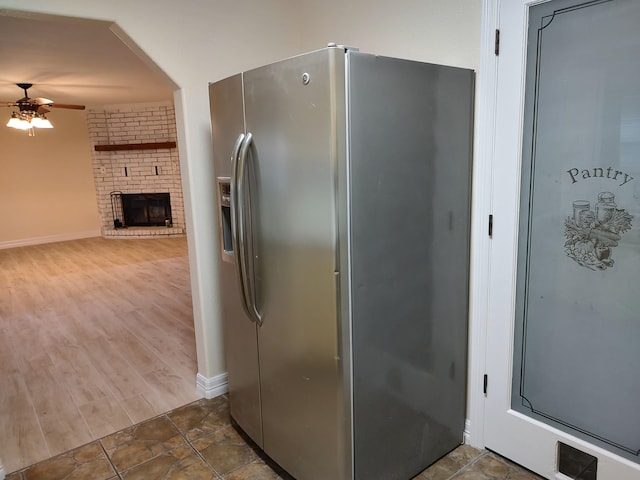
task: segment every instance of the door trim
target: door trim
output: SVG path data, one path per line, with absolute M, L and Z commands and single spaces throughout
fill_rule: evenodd
M 486 372 L 488 301 L 488 291 L 490 248 L 490 238 L 488 234 L 488 223 L 492 208 L 492 181 L 495 144 L 495 130 L 498 58 L 495 54 L 495 32 L 498 27 L 499 0 L 482 0 L 480 63 L 476 81 L 475 147 L 473 168 L 470 291 L 469 356 L 468 401 L 468 428 L 465 434 L 465 442 L 477 448 L 484 448 L 484 413 L 485 409 L 484 376 Z

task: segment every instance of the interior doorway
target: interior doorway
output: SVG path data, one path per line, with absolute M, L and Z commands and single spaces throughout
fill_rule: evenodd
M 196 354 L 186 238 L 111 239 L 95 238 L 69 239 L 78 234 L 73 229 L 27 234 L 18 223 L 6 222 L 6 216 L 2 231 L 20 232 L 4 244 L 15 247 L 0 250 L 3 268 L 0 299 L 0 360 L 3 370 L 0 391 L 0 455 L 7 473 L 195 399 Z M 97 106 L 155 102 L 172 102 L 176 85 L 139 49 L 115 23 L 4 10 L 0 16 L 0 38 L 7 54 L 3 59 L 3 76 L 22 82 L 28 80 L 58 102 Z M 58 194 L 31 186 L 32 201 L 44 198 L 62 199 L 69 191 L 69 177 L 53 170 L 46 180 Z M 31 149 L 47 140 L 43 133 L 29 145 L 16 136 L 16 161 L 40 155 Z M 15 99 L 13 84 L 0 84 L 0 99 Z M 66 151 L 49 147 L 46 158 L 51 163 L 66 156 Z M 65 212 L 48 202 L 50 217 Z M 3 196 L 4 203 L 15 210 L 17 202 Z M 71 58 L 78 49 L 86 57 Z M 60 134 L 63 128 L 53 129 L 48 135 Z M 39 238 L 56 242 L 36 244 Z M 48 115 L 56 125 L 55 111 Z M 90 151 L 85 158 L 91 170 Z M 54 227 L 65 223 L 59 218 Z M 73 146 L 73 137 L 65 140 Z

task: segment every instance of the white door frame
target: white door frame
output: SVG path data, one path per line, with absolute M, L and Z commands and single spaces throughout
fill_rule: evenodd
M 640 466 L 591 444 L 510 409 L 512 359 L 504 350 L 498 354 L 488 348 L 488 334 L 492 335 L 493 345 L 500 344 L 511 352 L 513 348 L 513 321 L 510 328 L 503 326 L 498 329 L 490 319 L 502 315 L 513 315 L 515 290 L 510 286 L 506 290 L 514 293 L 510 299 L 489 287 L 500 276 L 501 285 L 515 285 L 516 245 L 518 223 L 517 216 L 520 182 L 522 119 L 526 46 L 526 7 L 547 0 L 482 0 L 481 58 L 477 81 L 476 116 L 476 141 L 473 189 L 473 211 L 470 290 L 470 320 L 468 402 L 468 420 L 466 440 L 471 446 L 495 448 L 496 431 L 500 432 L 501 453 L 551 479 L 568 479 L 556 471 L 555 438 L 598 457 L 598 478 L 605 480 L 640 478 Z M 503 203 L 515 201 L 514 210 L 507 209 L 515 218 L 495 218 L 496 237 L 492 240 L 488 234 L 489 215 Z M 511 115 L 505 121 L 504 110 L 498 111 L 498 88 L 513 98 L 519 98 L 521 103 L 512 104 L 519 116 Z M 503 57 L 495 55 L 495 31 L 500 28 L 503 32 L 509 32 L 510 39 L 519 38 L 506 48 L 503 41 Z M 516 15 L 522 24 L 500 22 L 501 1 L 510 8 L 515 8 L 520 16 Z M 508 267 L 492 271 L 492 248 L 499 252 Z M 494 168 L 500 168 L 500 185 L 494 185 Z M 484 376 L 489 373 L 487 388 L 489 396 L 484 395 Z M 507 154 L 514 161 L 499 163 Z M 496 412 L 503 412 L 498 422 L 493 421 Z M 508 80 L 504 73 L 506 68 L 511 69 Z M 498 129 L 502 134 L 500 141 L 496 140 Z M 523 442 L 521 438 L 534 439 Z
M 489 219 L 492 209 L 492 181 L 495 144 L 495 121 L 498 58 L 495 54 L 495 32 L 498 27 L 498 14 L 499 0 L 482 0 L 480 63 L 476 78 L 475 153 L 473 166 L 470 289 L 469 357 L 468 402 L 468 417 L 464 442 L 478 448 L 484 448 L 484 409 L 485 405 L 484 386 L 484 376 L 486 372 L 486 346 L 490 242 L 488 233 Z

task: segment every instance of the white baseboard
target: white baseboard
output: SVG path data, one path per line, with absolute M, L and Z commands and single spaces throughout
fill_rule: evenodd
M 102 236 L 100 230 L 80 232 L 31 238 L 0 242 L 0 249 L 5 249 L 33 245 L 50 243 L 73 240 L 96 237 Z
M 196 377 L 196 386 L 197 392 L 206 398 L 211 399 L 224 394 L 228 392 L 228 376 L 226 373 L 208 378 L 198 373 Z

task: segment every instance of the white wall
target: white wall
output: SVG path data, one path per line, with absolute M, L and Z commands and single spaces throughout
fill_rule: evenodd
M 362 52 L 474 69 L 478 69 L 480 54 L 481 0 L 326 0 L 319 2 L 310 0 L 305 2 L 301 15 L 304 42 L 307 48 L 320 48 L 331 42 L 358 47 Z
M 21 0 L 0 0 L 0 8 L 7 8 L 115 21 L 124 31 L 180 88 L 175 98 L 181 163 L 189 237 L 190 262 L 198 356 L 199 374 L 210 379 L 224 373 L 219 302 L 217 230 L 213 183 L 214 175 L 211 158 L 207 84 L 242 70 L 324 46 L 330 41 L 358 46 L 362 51 L 473 68 L 479 64 L 480 0 L 326 0 L 322 2 L 311 0 L 152 0 L 93 2 L 82 0 L 32 0 L 27 3 Z
M 89 2 L 82 0 L 33 0 L 27 4 L 20 0 L 0 0 L 0 8 L 113 21 L 179 86 L 175 101 L 189 245 L 191 279 L 193 298 L 199 373 L 205 378 L 212 378 L 225 373 L 219 303 L 217 244 L 218 240 L 213 181 L 208 94 L 208 83 L 242 70 L 300 53 L 297 20 L 298 2 L 291 0 L 185 0 L 181 1 L 167 0 L 111 0 L 107 2 Z
M 0 126 L 0 248 L 4 248 L 39 243 L 100 235 L 99 215 L 96 202 L 91 159 L 91 147 L 89 142 L 84 111 L 58 110 L 48 116 L 55 129 L 36 129 L 35 137 L 29 137 L 27 132 Z

